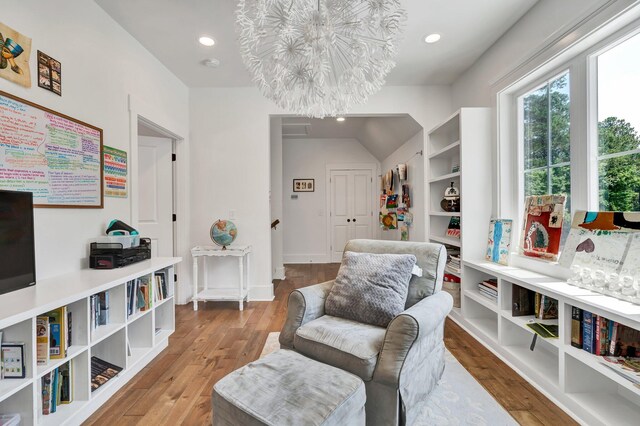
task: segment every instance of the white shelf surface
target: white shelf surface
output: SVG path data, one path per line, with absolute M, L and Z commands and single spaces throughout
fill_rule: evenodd
M 636 387 L 631 381 L 625 378 L 611 369 L 601 364 L 601 357 L 595 355 L 580 349 L 570 346 L 565 349 L 568 355 L 573 358 L 595 370 L 606 377 L 634 393 L 640 394 L 640 388 Z
M 460 239 L 455 238 L 445 237 L 430 235 L 429 238 L 430 240 L 438 242 L 442 244 L 446 244 L 457 247 L 460 247 L 461 245 Z
M 537 319 L 533 315 L 525 316 L 512 316 L 510 311 L 506 310 L 502 310 L 501 315 L 507 320 L 517 325 L 526 331 L 532 334 L 532 335 L 536 333 L 526 325 L 529 323 L 540 323 L 544 325 L 558 325 L 558 319 L 548 320 Z M 560 338 L 544 338 L 538 335 L 538 339 L 542 340 L 548 343 L 553 346 L 558 347 L 560 346 Z
M 118 285 L 136 278 L 173 265 L 181 261 L 181 258 L 160 257 L 147 260 L 122 268 L 107 270 L 85 269 L 72 273 L 42 280 L 38 280 L 35 286 L 30 287 L 5 294 L 0 297 L 0 329 L 37 316 L 43 313 L 72 303 L 83 298 L 112 288 Z
M 39 412 L 39 418 L 38 425 L 43 426 L 58 426 L 64 423 L 69 417 L 73 416 L 80 406 L 86 405 L 87 401 L 75 401 L 70 404 L 62 404 L 57 406 L 56 412 L 48 415 L 43 415 Z
M 498 326 L 497 319 L 489 318 L 473 318 L 472 321 L 473 326 L 474 326 L 492 340 L 497 341 L 498 339 Z
M 79 345 L 73 345 L 68 348 L 67 353 L 67 357 L 62 359 L 53 359 L 46 365 L 41 365 L 37 366 L 37 377 L 39 378 L 51 371 L 59 367 L 87 350 L 89 346 Z
M 10 397 L 21 390 L 27 386 L 31 383 L 31 378 L 26 378 L 24 379 L 6 379 L 0 380 L 0 402 Z
M 136 364 L 148 354 L 150 353 L 153 348 L 149 347 L 138 348 L 132 347 L 131 350 L 131 356 L 127 356 L 127 365 L 129 369 Z M 94 392 L 99 392 L 101 388 L 100 388 Z
M 604 425 L 638 425 L 637 421 L 639 412 L 639 407 L 628 400 L 617 394 L 603 393 L 594 388 L 594 392 L 582 393 L 569 393 L 568 396 L 572 398 L 586 411 L 592 416 L 599 420 Z
M 466 289 L 463 291 L 463 295 L 467 296 L 475 301 L 480 304 L 494 312 L 498 313 L 498 307 L 497 302 L 482 295 L 477 291 Z
M 244 300 L 247 296 L 248 291 L 244 288 L 241 292 L 239 288 L 217 288 L 213 289 L 207 289 L 200 291 L 194 299 L 197 300 L 207 300 L 230 301 L 237 301 Z
M 154 302 L 154 307 L 157 308 L 162 305 L 172 300 L 174 296 L 170 296 L 160 301 Z
M 461 176 L 461 172 L 459 171 L 457 172 L 451 173 L 444 175 L 439 176 L 429 179 L 429 183 L 435 183 L 448 180 L 457 178 Z
M 163 341 L 164 340 L 168 339 L 171 334 L 175 331 L 171 330 L 162 329 L 158 334 L 155 334 L 155 340 L 156 344 Z
M 453 156 L 454 155 L 459 155 L 460 141 L 456 141 L 451 144 L 446 146 L 439 150 L 429 154 L 428 159 L 444 158 Z
M 91 340 L 91 344 L 94 345 L 109 337 L 119 331 L 125 327 L 125 323 L 115 323 L 109 324 L 99 326 L 94 330 L 93 329 L 93 334 Z
M 443 212 L 437 211 L 432 211 L 428 213 L 431 216 L 454 217 L 460 217 L 462 213 L 458 212 L 447 212 L 441 211 Z
M 462 274 L 461 272 L 457 272 L 449 270 L 448 270 L 445 265 L 445 271 L 444 271 L 446 274 L 450 274 L 462 279 Z
M 135 321 L 151 313 L 153 309 L 154 308 L 151 308 L 144 311 L 140 311 L 130 316 L 127 320 L 127 324 L 130 324 Z
M 534 374 L 547 381 L 555 387 L 559 387 L 559 365 L 558 356 L 551 353 L 545 350 L 539 349 L 538 342 L 534 351 L 530 351 L 529 346 L 505 346 L 505 349 L 511 353 L 517 359 L 528 369 L 530 374 Z

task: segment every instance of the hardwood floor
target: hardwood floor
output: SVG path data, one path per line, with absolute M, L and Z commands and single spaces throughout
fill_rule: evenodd
M 243 312 L 238 311 L 236 303 L 201 303 L 198 311 L 194 312 L 191 304 L 176 307 L 176 332 L 170 337 L 170 346 L 133 379 L 84 424 L 89 425 L 179 425 L 211 425 L 210 393 L 213 386 L 220 378 L 258 357 L 269 333 L 281 329 L 286 313 L 287 296 L 293 289 L 333 279 L 337 275 L 338 264 L 291 265 L 287 267 L 287 279 L 276 284 L 274 302 L 250 302 Z M 445 343 L 450 351 L 476 379 L 521 425 L 576 425 L 574 421 L 545 397 L 452 321 L 446 320 Z

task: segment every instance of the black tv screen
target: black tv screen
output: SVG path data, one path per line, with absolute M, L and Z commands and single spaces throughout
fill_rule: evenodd
M 0 294 L 6 293 L 24 288 L 35 284 L 35 254 L 33 212 L 33 198 L 32 193 L 0 190 Z

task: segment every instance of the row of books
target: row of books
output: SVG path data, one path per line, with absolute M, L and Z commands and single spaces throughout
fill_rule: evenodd
M 640 356 L 640 331 L 576 307 L 572 307 L 571 340 L 571 345 L 596 355 L 635 358 Z
M 92 337 L 98 326 L 108 325 L 109 321 L 109 291 L 106 291 L 90 296 L 90 329 Z
M 149 310 L 152 306 L 152 288 L 149 277 L 142 277 L 127 283 L 127 311 L 129 317 L 139 312 Z
M 103 360 L 95 356 L 92 356 L 91 361 L 91 391 L 93 392 L 118 375 L 123 369 L 120 367 Z
M 55 413 L 59 405 L 73 403 L 73 372 L 72 363 L 68 362 L 41 377 L 42 395 L 42 414 L 47 415 Z
M 170 285 L 168 284 L 166 272 L 159 272 L 154 274 L 155 288 L 153 293 L 155 298 L 154 300 L 158 302 L 166 299 L 172 296 Z
M 487 279 L 480 283 L 478 283 L 478 289 L 481 295 L 497 303 L 498 294 L 498 290 L 497 292 L 498 286 L 497 279 L 491 278 L 492 279 Z
M 550 297 L 519 286 L 514 284 L 512 287 L 512 316 L 529 316 L 533 315 L 536 319 L 540 319 L 549 320 L 558 318 L 558 301 Z
M 72 327 L 72 313 L 64 306 L 47 313 L 36 318 L 36 343 L 37 365 L 47 365 L 50 359 L 62 359 L 67 356 L 68 348 L 73 344 Z
M 7 342 L 3 341 L 3 331 L 0 331 L 0 380 L 9 379 L 20 379 L 26 377 L 25 350 L 25 346 L 24 342 Z

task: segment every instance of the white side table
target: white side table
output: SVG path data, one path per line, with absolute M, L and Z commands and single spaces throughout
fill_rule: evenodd
M 248 295 L 249 285 L 249 268 L 250 264 L 249 255 L 252 249 L 250 245 L 245 246 L 235 246 L 224 250 L 220 247 L 214 246 L 197 246 L 191 249 L 193 261 L 193 297 L 192 299 L 194 312 L 198 310 L 198 301 L 235 301 L 239 302 L 239 310 L 243 311 L 243 304 Z M 239 286 L 236 288 L 208 288 L 208 275 L 206 265 L 206 259 L 213 257 L 229 257 L 227 256 L 237 257 L 239 268 Z M 204 257 L 204 289 L 198 292 L 198 258 Z M 246 275 L 245 272 L 245 261 L 246 263 Z

